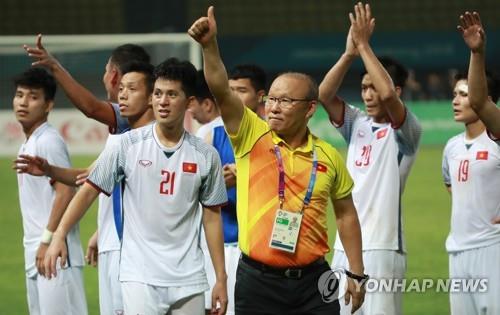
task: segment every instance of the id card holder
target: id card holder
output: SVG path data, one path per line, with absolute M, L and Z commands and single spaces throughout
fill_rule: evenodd
M 277 209 L 272 232 L 269 246 L 272 248 L 285 251 L 290 253 L 294 253 L 296 248 L 297 243 L 301 225 L 303 214 L 296 212 L 292 212 L 281 209 Z

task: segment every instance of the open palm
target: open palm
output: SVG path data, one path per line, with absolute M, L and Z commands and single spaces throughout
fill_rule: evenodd
M 484 50 L 486 39 L 485 33 L 483 28 L 481 22 L 478 12 L 469 13 L 471 12 L 465 12 L 465 14 L 460 16 L 460 25 L 456 28 L 461 32 L 465 42 L 468 47 L 474 52 L 480 51 Z

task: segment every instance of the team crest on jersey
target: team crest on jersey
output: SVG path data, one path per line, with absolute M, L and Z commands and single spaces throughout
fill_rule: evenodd
M 377 139 L 380 139 L 386 136 L 388 130 L 386 127 L 385 129 L 379 130 L 376 134 Z
M 476 160 L 488 160 L 488 151 L 478 151 L 476 154 Z
M 192 173 L 196 173 L 197 171 L 197 164 L 195 163 L 183 162 L 183 172 Z
M 364 131 L 360 130 L 359 129 L 357 136 L 361 138 L 365 136 L 365 135 Z
M 152 165 L 152 161 L 148 160 L 139 160 L 139 164 L 144 167 L 148 167 Z
M 115 315 L 124 315 L 124 310 L 115 310 Z

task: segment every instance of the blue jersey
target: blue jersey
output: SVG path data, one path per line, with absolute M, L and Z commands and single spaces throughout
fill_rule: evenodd
M 225 243 L 234 243 L 238 241 L 238 229 L 236 213 L 236 186 L 231 188 L 227 189 L 228 201 L 227 205 L 223 207 L 221 213 L 223 222 L 224 240 Z M 213 137 L 212 144 L 219 154 L 222 164 L 222 165 L 235 163 L 234 153 L 228 136 L 223 126 L 218 126 L 213 129 Z

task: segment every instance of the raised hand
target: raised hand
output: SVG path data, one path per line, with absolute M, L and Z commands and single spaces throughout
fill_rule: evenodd
M 36 47 L 31 47 L 27 45 L 23 45 L 23 47 L 27 53 L 29 57 L 33 58 L 35 60 L 32 64 L 32 66 L 44 66 L 50 70 L 54 70 L 58 65 L 59 67 L 59 62 L 46 50 L 42 44 L 42 35 L 38 33 L 36 41 Z
M 350 56 L 359 56 L 359 52 L 352 38 L 352 25 L 349 30 L 346 42 L 346 48 L 345 53 Z
M 203 47 L 204 47 L 211 42 L 214 41 L 217 34 L 217 27 L 214 12 L 214 6 L 209 6 L 207 13 L 207 17 L 202 17 L 195 21 L 189 29 L 188 34 L 195 40 Z
M 360 2 L 354 6 L 355 14 L 349 12 L 349 16 L 351 23 L 350 35 L 351 35 L 353 42 L 356 47 L 362 45 L 368 44 L 370 38 L 375 26 L 375 20 L 376 19 L 372 18 L 370 5 L 368 4 L 364 5 Z
M 12 168 L 16 170 L 19 173 L 26 173 L 35 176 L 48 176 L 50 166 L 47 160 L 43 158 L 37 156 L 33 156 L 22 154 L 17 157 L 13 162 L 14 164 Z
M 467 11 L 462 15 L 460 17 L 460 25 L 457 26 L 457 28 L 461 33 L 466 44 L 472 52 L 484 52 L 486 41 L 486 35 L 483 28 L 479 14 L 480 13 L 475 12 L 471 13 Z

